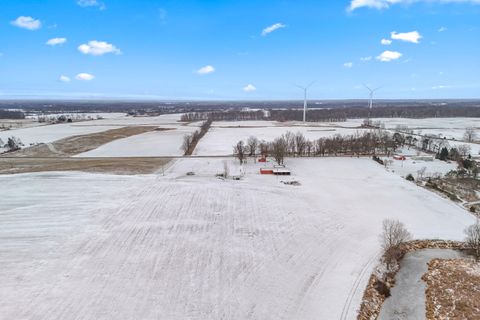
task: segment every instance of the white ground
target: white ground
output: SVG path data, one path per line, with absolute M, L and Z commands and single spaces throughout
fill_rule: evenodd
M 83 153 L 76 155 L 79 157 L 130 157 L 141 156 L 145 157 L 152 156 L 180 156 L 184 154 L 181 148 L 184 136 L 193 132 L 199 128 L 191 126 L 177 126 L 177 128 L 173 130 L 161 131 L 154 131 L 125 138 L 116 140 L 99 147 L 99 148 Z
M 478 118 L 432 118 L 418 119 L 396 118 L 373 118 L 372 121 L 374 122 L 379 121 L 385 124 L 387 129 L 395 129 L 397 125 L 407 126 L 411 129 L 417 130 L 432 129 L 463 129 L 469 127 L 480 128 L 480 122 Z M 363 119 L 349 119 L 345 122 L 340 122 L 337 124 L 348 126 L 357 126 L 362 125 Z
M 287 160 L 295 175 L 287 179 L 301 181 L 300 187 L 283 185 L 278 177 L 257 175 L 259 164 L 248 163 L 243 181 L 223 181 L 212 176 L 224 169 L 224 159 L 179 159 L 164 176 L 156 175 L 127 177 L 74 173 L 27 174 L 0 177 L 2 199 L 0 206 L 0 319 L 303 319 L 354 319 L 365 286 L 379 250 L 378 236 L 383 218 L 399 218 L 417 238 L 463 239 L 463 228 L 474 222 L 473 217 L 453 203 L 386 171 L 370 159 L 330 158 Z M 188 171 L 196 172 L 196 176 L 185 176 Z
M 116 115 L 100 120 L 95 120 L 82 122 L 48 125 L 3 131 L 0 131 L 0 138 L 6 143 L 7 139 L 12 136 L 19 138 L 27 146 L 36 143 L 48 143 L 75 135 L 82 135 L 100 132 L 132 125 L 143 125 L 156 126 L 166 128 L 177 128 L 182 126 L 178 121 L 181 115 L 176 114 L 168 115 L 164 115 L 156 117 L 136 117 L 118 116 L 118 114 L 113 114 Z M 192 126 L 198 125 L 194 123 L 189 125 Z
M 456 170 L 458 165 L 454 162 L 447 162 L 438 160 L 430 161 L 414 160 L 410 158 L 403 161 L 399 160 L 395 160 L 392 158 L 383 158 L 384 160 L 387 159 L 393 161 L 387 165 L 388 170 L 402 177 L 406 177 L 408 174 L 412 174 L 416 178 L 418 178 L 418 172 L 424 168 L 426 169 L 423 175 L 424 178 L 428 177 L 432 177 L 438 175 L 443 176 L 452 170 Z
M 233 154 L 233 146 L 242 139 L 245 143 L 250 136 L 255 136 L 260 140 L 264 140 L 270 142 L 289 131 L 295 134 L 298 132 L 304 133 L 305 137 L 313 141 L 322 137 L 329 137 L 337 134 L 344 135 L 350 135 L 362 131 L 362 129 L 339 128 L 329 127 L 314 127 L 310 126 L 306 127 L 300 126 L 290 127 L 284 126 L 250 127 L 236 128 L 239 122 L 233 122 L 230 128 L 221 127 L 215 124 L 198 144 L 194 154 L 199 155 L 229 155 Z

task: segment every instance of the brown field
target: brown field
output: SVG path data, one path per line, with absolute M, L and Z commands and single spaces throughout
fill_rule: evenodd
M 480 319 L 480 263 L 470 260 L 449 260 L 435 259 L 430 262 L 428 272 L 421 278 L 427 283 L 426 296 L 427 320 L 454 319 L 463 319 L 476 320 Z
M 77 171 L 120 174 L 128 175 L 153 173 L 162 170 L 171 159 L 166 158 L 145 158 L 141 157 L 135 158 L 56 158 L 27 158 L 23 157 L 15 158 L 10 158 L 0 157 L 0 174 L 9 174 L 33 172 L 56 171 Z

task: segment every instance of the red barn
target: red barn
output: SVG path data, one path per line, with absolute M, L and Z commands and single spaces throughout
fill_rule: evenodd
M 273 168 L 261 168 L 260 171 L 261 174 L 272 174 L 273 176 L 274 172 Z

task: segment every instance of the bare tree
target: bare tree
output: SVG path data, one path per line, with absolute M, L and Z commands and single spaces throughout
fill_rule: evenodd
M 187 154 L 191 147 L 192 143 L 192 135 L 184 135 L 183 140 L 182 146 L 182 150 L 183 150 L 185 154 Z
M 464 140 L 466 140 L 468 142 L 474 142 L 477 138 L 477 133 L 473 127 L 468 127 L 470 128 L 466 128 L 466 130 L 464 134 Z
M 287 152 L 288 145 L 284 137 L 279 137 L 281 138 L 276 138 L 272 144 L 272 155 L 277 163 L 281 166 L 284 162 L 284 158 Z
M 471 148 L 470 146 L 466 144 L 463 144 L 458 146 L 458 151 L 461 156 L 465 157 L 471 152 Z
M 423 175 L 424 176 L 427 169 L 427 167 L 423 167 L 417 171 L 417 179 L 423 179 Z
M 477 218 L 477 220 L 475 224 L 470 226 L 465 229 L 466 239 L 465 241 L 470 249 L 474 250 L 476 259 L 479 260 L 480 258 L 480 222 Z
M 283 137 L 284 137 L 287 147 L 287 148 L 286 152 L 292 154 L 292 156 L 295 152 L 295 136 L 291 131 L 287 131 L 284 135 Z
M 305 137 L 301 132 L 297 132 L 294 139 L 295 140 L 295 144 L 296 150 L 298 156 L 302 156 L 304 153 L 306 147 L 307 141 Z
M 396 247 L 402 243 L 407 241 L 411 239 L 411 235 L 405 227 L 403 223 L 397 220 L 387 219 L 382 222 L 382 229 L 381 242 L 383 250 L 386 251 L 394 247 Z
M 245 160 L 246 156 L 246 149 L 245 145 L 243 141 L 239 141 L 235 146 L 234 144 L 234 154 L 240 162 L 240 164 L 243 164 Z
M 254 136 L 250 136 L 247 141 L 247 143 L 249 151 L 249 156 L 256 156 L 256 152 L 259 144 L 259 140 Z
M 259 148 L 261 155 L 266 157 L 268 155 L 269 149 L 269 145 L 265 140 L 261 140 L 259 143 Z
M 399 245 L 411 239 L 411 234 L 407 230 L 404 225 L 404 224 L 397 220 L 387 219 L 383 221 L 382 228 L 382 233 L 380 237 L 381 245 L 384 252 L 384 260 L 389 271 L 393 265 L 397 264 L 397 263 L 401 256 Z

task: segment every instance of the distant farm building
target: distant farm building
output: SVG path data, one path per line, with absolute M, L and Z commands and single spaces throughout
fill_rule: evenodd
M 291 175 L 291 171 L 283 167 L 275 167 L 273 168 L 261 168 L 260 170 L 260 174 L 262 174 L 267 175 L 265 174 L 274 175 Z
M 421 156 L 416 156 L 412 157 L 413 160 L 422 161 L 434 161 L 434 156 L 423 155 Z

